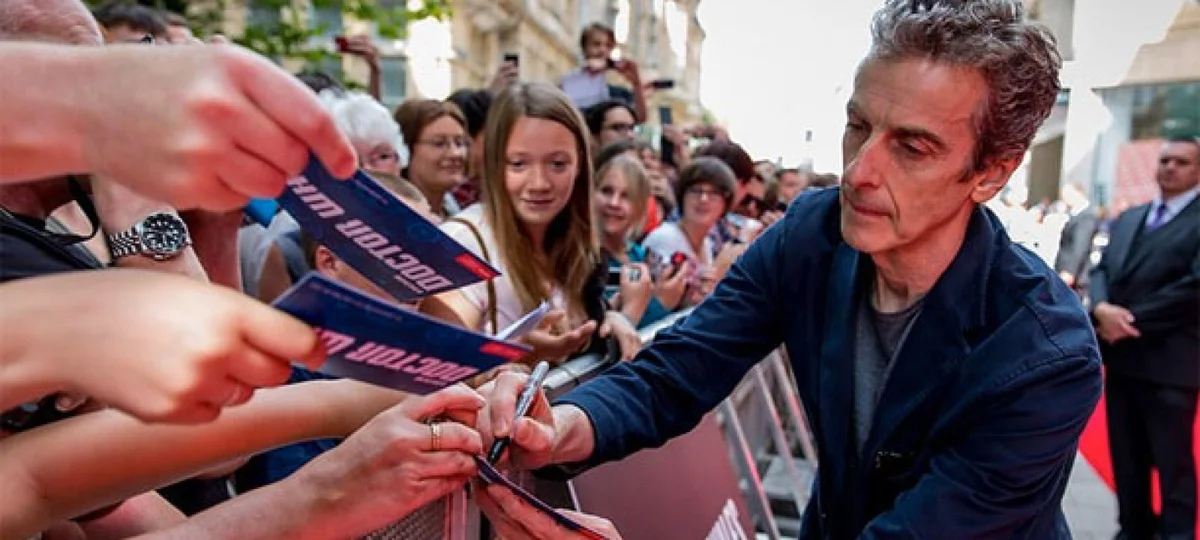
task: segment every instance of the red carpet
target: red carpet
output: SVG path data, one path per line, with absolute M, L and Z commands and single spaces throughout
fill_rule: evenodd
M 1108 485 L 1111 489 L 1114 485 L 1111 457 L 1108 447 L 1108 440 L 1104 399 L 1102 398 L 1080 439 L 1080 451 L 1098 474 Z M 1197 434 L 1194 442 L 1196 446 L 1193 455 L 1200 456 L 1200 418 L 1198 418 L 1195 428 Z M 1157 479 L 1155 475 L 1153 487 L 1153 498 L 1156 511 L 1160 508 L 1160 500 L 1157 483 Z M 1200 524 L 1198 524 L 1196 536 L 1200 537 Z

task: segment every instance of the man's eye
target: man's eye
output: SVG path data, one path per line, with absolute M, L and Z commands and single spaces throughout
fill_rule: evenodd
M 915 158 L 925 157 L 928 154 L 923 149 L 908 143 L 900 143 L 899 145 L 903 153 L 910 157 Z

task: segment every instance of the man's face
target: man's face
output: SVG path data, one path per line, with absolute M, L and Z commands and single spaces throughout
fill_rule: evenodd
M 596 31 L 590 31 L 584 42 L 584 55 L 585 59 L 591 59 L 596 58 L 609 59 L 615 47 L 615 43 L 609 37 L 606 32 Z
M 777 169 L 773 163 L 766 161 L 755 163 L 755 171 L 764 178 L 771 178 L 775 177 L 777 173 Z
M 917 250 L 933 245 L 960 221 L 964 228 L 975 203 L 988 201 L 1003 185 L 1016 162 L 992 164 L 977 173 L 973 168 L 976 139 L 972 119 L 987 97 L 986 82 L 978 72 L 921 59 L 882 60 L 868 59 L 860 67 L 847 109 L 847 122 L 843 138 L 844 175 L 840 194 L 842 234 L 848 244 L 863 253 L 873 254 Z
M 613 107 L 606 112 L 600 134 L 600 147 L 606 146 L 610 143 L 634 138 L 636 124 L 633 115 L 624 107 Z
M 166 41 L 166 36 L 155 36 L 146 31 L 132 28 L 126 25 L 117 25 L 113 27 L 104 29 L 104 35 L 106 43 L 111 44 L 118 44 L 122 43 L 133 44 L 152 44 L 156 41 Z
M 182 44 L 192 44 L 200 42 L 187 26 L 175 25 L 167 25 L 167 41 L 171 44 L 181 45 Z
M 1164 199 L 1187 191 L 1200 184 L 1200 144 L 1184 142 L 1168 142 L 1164 146 L 1159 159 L 1159 163 L 1156 174 L 1156 179 Z
M 806 188 L 806 184 L 805 177 L 798 172 L 790 171 L 779 174 L 778 182 L 778 198 L 781 203 L 788 204 Z
M 765 184 L 757 177 L 753 177 L 748 181 L 743 183 L 739 183 L 739 193 L 733 213 L 756 219 L 760 218 L 764 210 L 764 204 L 763 200 L 765 196 L 766 188 Z

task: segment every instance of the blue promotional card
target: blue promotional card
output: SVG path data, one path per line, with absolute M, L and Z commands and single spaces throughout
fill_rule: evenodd
M 500 484 L 511 490 L 519 497 L 532 506 L 550 517 L 559 525 L 586 538 L 597 540 L 606 540 L 606 537 L 592 529 L 573 520 L 537 498 L 506 477 L 486 460 L 478 456 L 474 456 L 474 460 L 477 466 L 479 477 L 487 484 Z
M 300 225 L 302 229 L 352 267 L 400 301 L 410 301 L 498 276 L 496 269 L 445 234 L 376 181 L 360 170 L 352 179 L 341 181 L 334 178 L 316 158 L 312 158 L 301 176 L 290 179 L 278 202 Z
M 419 395 L 434 392 L 502 364 L 520 359 L 529 351 L 527 347 L 499 340 L 452 325 L 380 300 L 316 273 L 308 273 L 272 305 L 312 326 L 319 332 L 328 352 L 328 358 L 320 371 L 334 376 L 350 378 Z

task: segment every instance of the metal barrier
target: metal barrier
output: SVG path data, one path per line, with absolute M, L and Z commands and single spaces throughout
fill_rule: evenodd
M 729 458 L 739 477 L 739 486 L 754 524 L 765 537 L 778 540 L 795 529 L 795 525 L 786 526 L 776 514 L 781 490 L 789 501 L 788 520 L 795 523 L 807 500 L 807 486 L 816 464 L 816 453 L 806 417 L 799 399 L 785 352 L 782 348 L 773 352 L 751 370 L 731 396 L 716 408 L 717 420 L 723 431 Z M 461 491 L 455 495 L 427 506 L 400 522 L 368 537 L 372 539 L 393 538 L 444 538 L 450 540 L 484 539 L 481 532 L 481 514 Z M 554 399 L 600 375 L 618 362 L 616 355 L 591 354 L 574 358 L 552 369 L 543 385 L 548 397 Z M 552 506 L 579 508 L 571 482 L 545 482 L 522 472 L 518 481 Z M 687 316 L 690 309 L 671 315 L 639 331 L 643 343 L 649 342 L 657 333 Z M 772 491 L 769 485 L 774 469 L 782 471 L 774 481 L 783 488 Z M 804 467 L 798 467 L 794 459 L 797 449 Z
M 548 398 L 553 399 L 579 386 L 597 376 L 616 364 L 618 360 L 615 354 L 602 355 L 595 353 L 573 358 L 554 368 L 549 373 L 543 386 Z M 688 309 L 671 314 L 648 326 L 637 330 L 642 343 L 647 343 L 660 331 L 671 326 L 689 314 L 692 309 Z

